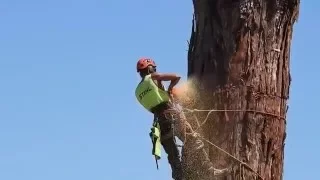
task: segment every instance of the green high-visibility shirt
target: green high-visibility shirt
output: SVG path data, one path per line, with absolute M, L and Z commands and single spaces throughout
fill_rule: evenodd
M 142 106 L 149 111 L 154 107 L 160 104 L 165 102 L 169 102 L 170 98 L 168 93 L 165 91 L 159 88 L 156 83 L 155 83 L 151 77 L 151 75 L 148 75 L 144 77 L 144 78 L 138 85 L 136 88 L 135 93 L 137 99 Z

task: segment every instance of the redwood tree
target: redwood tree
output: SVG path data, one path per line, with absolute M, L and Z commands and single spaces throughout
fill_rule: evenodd
M 188 77 L 196 79 L 199 95 L 193 107 L 199 109 L 227 109 L 227 112 L 213 112 L 206 123 L 202 127 L 202 135 L 207 139 L 225 150 L 239 160 L 236 160 L 211 145 L 207 144 L 209 155 L 216 168 L 232 167 L 232 171 L 226 176 L 218 179 L 253 179 L 276 180 L 282 179 L 286 125 L 287 101 L 289 97 L 290 79 L 290 50 L 293 26 L 298 16 L 300 0 L 193 0 L 194 10 L 194 17 L 188 55 Z M 197 116 L 201 122 L 208 112 L 198 112 Z

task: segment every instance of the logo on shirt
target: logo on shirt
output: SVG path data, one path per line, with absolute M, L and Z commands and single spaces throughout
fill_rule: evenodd
M 141 93 L 139 95 L 140 100 L 147 94 L 151 91 L 153 90 L 149 87 L 146 89 Z

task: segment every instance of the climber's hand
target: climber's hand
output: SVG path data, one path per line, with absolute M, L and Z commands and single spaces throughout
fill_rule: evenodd
M 174 87 L 173 86 L 169 86 L 167 92 L 168 90 L 168 92 L 171 96 L 173 93 Z

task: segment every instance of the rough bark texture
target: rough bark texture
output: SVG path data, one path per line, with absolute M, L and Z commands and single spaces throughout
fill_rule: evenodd
M 229 175 L 218 179 L 259 179 L 253 171 L 257 172 L 262 180 L 282 180 L 285 137 L 286 137 L 286 123 L 287 101 L 289 97 L 290 77 L 290 70 L 289 65 L 291 41 L 294 23 L 298 15 L 300 0 L 194 0 L 194 17 L 188 57 L 188 76 L 197 79 L 199 90 L 199 100 L 193 108 L 204 109 L 224 109 L 244 111 L 213 112 L 208 121 L 204 124 L 202 134 L 209 140 L 227 151 L 252 168 L 252 170 L 244 165 L 240 167 L 240 163 L 212 146 L 208 145 L 210 157 L 216 168 L 221 168 L 232 166 L 232 171 Z M 205 117 L 207 113 L 198 113 L 198 117 Z

